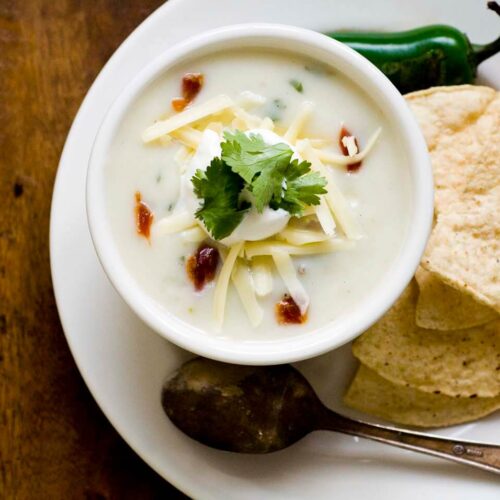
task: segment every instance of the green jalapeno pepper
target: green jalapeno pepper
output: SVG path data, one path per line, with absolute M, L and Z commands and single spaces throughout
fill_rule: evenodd
M 466 35 L 454 27 L 443 25 L 433 25 L 402 32 L 388 33 L 363 32 L 359 33 L 340 32 L 328 33 L 328 36 L 346 44 L 367 58 L 383 72 L 402 93 L 409 92 L 434 86 L 464 84 L 473 82 L 478 64 L 500 51 L 500 38 L 486 45 L 472 45 Z M 496 2 L 489 2 L 488 7 L 496 12 L 500 10 Z

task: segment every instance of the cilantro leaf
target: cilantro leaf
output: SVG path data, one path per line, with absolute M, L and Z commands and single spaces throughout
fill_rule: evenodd
M 258 212 L 262 212 L 265 207 L 269 205 L 273 208 L 281 207 L 293 214 L 300 214 L 306 204 L 319 204 L 319 195 L 327 192 L 323 189 L 327 182 L 317 174 L 305 176 L 310 172 L 310 163 L 291 159 L 294 153 L 287 144 L 281 143 L 270 145 L 266 143 L 261 135 L 255 134 L 247 135 L 240 131 L 233 132 L 225 132 L 224 136 L 226 140 L 222 145 L 222 160 L 230 166 L 232 171 L 240 175 L 245 181 L 248 189 L 252 192 L 255 205 Z
M 285 173 L 289 164 L 289 158 L 278 160 L 275 164 L 269 164 L 264 168 L 251 185 L 252 194 L 254 195 L 255 205 L 258 212 L 262 212 L 264 208 L 274 200 L 275 202 L 279 201 L 282 197 L 284 187 Z
M 249 184 L 251 184 L 255 176 L 260 173 L 266 168 L 272 167 L 276 164 L 288 165 L 293 154 L 289 146 L 283 143 L 272 145 L 265 143 L 261 135 L 257 134 L 250 134 L 249 136 L 238 130 L 233 133 L 227 131 L 223 134 L 226 140 L 222 145 L 222 159 L 232 168 L 233 172 L 238 174 Z
M 277 204 L 277 208 L 281 208 L 286 210 L 293 215 L 300 215 L 305 207 L 309 205 L 318 205 L 320 201 L 319 195 L 327 193 L 325 188 L 327 181 L 316 172 L 311 172 L 306 174 L 287 179 L 286 188 L 284 192 L 282 200 Z M 308 166 L 308 171 L 311 166 Z
M 279 199 L 281 196 L 284 173 L 290 162 L 293 152 L 287 144 L 281 143 L 273 145 L 267 145 L 261 135 L 256 134 L 246 135 L 239 130 L 234 133 L 225 132 L 224 136 L 226 140 L 222 145 L 222 159 L 238 174 L 247 182 L 254 196 L 256 209 L 260 212 L 274 199 Z
M 219 240 L 231 234 L 241 221 L 246 210 L 249 206 L 247 202 L 240 203 L 239 196 L 244 184 L 244 180 L 230 169 L 232 168 L 219 158 L 214 158 L 204 173 L 199 169 L 191 179 L 196 196 L 204 201 L 195 214 L 196 218 L 202 221 L 215 240 Z
M 285 174 L 287 181 L 294 180 L 308 173 L 311 167 L 311 163 L 304 161 L 300 162 L 295 158 L 288 166 L 287 170 L 286 170 Z

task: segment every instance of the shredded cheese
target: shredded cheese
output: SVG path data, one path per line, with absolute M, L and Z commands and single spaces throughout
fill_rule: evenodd
M 231 127 L 232 129 L 236 129 L 241 131 L 245 131 L 247 130 L 247 126 L 246 122 L 239 118 L 234 118 L 232 122 L 231 123 Z
M 306 313 L 309 306 L 309 296 L 299 280 L 291 258 L 289 254 L 281 251 L 272 251 L 272 257 L 275 263 L 277 269 L 287 288 L 289 293 L 299 308 L 302 314 Z
M 164 120 L 159 121 L 150 126 L 143 132 L 142 137 L 143 141 L 147 143 L 156 140 L 163 136 L 171 133 L 181 128 L 194 123 L 208 116 L 214 115 L 231 107 L 234 103 L 227 95 L 220 95 L 202 104 L 189 108 L 182 112 L 174 115 Z
M 330 171 L 323 165 L 318 156 L 316 151 L 310 145 L 309 141 L 303 140 L 300 144 L 301 151 L 305 159 L 311 162 L 313 170 L 318 172 L 327 179 L 327 184 L 326 188 L 327 192 L 324 196 L 332 212 L 338 223 L 348 238 L 353 240 L 360 239 L 363 234 L 359 225 L 354 218 L 348 203 L 340 190 L 336 185 Z
M 242 108 L 238 106 L 234 106 L 232 109 L 235 117 L 239 120 L 245 125 L 245 129 L 249 129 L 260 128 L 262 121 L 260 117 L 253 115 L 249 113 Z
M 275 127 L 275 125 L 272 119 L 268 117 L 266 117 L 261 121 L 260 128 L 263 129 L 273 131 Z
M 370 138 L 364 149 L 360 152 L 356 154 L 347 156 L 341 155 L 335 153 L 329 152 L 323 150 L 319 150 L 315 151 L 319 160 L 338 165 L 347 165 L 359 162 L 363 160 L 372 149 L 381 133 L 382 129 L 378 128 L 373 134 Z
M 335 234 L 336 225 L 330 209 L 327 202 L 325 197 L 321 195 L 319 205 L 315 205 L 315 213 L 318 220 L 325 234 L 331 237 Z
M 290 244 L 299 246 L 311 243 L 316 243 L 328 240 L 330 238 L 327 234 L 317 231 L 312 231 L 308 230 L 298 229 L 288 227 L 275 236 L 277 239 L 285 241 Z
M 208 238 L 208 234 L 198 225 L 194 227 L 186 230 L 181 233 L 182 238 L 186 241 L 189 242 L 199 243 Z
M 172 137 L 167 135 L 159 138 L 158 141 L 157 141 L 159 145 L 164 146 L 169 146 L 172 142 Z
M 192 149 L 196 150 L 202 138 L 202 132 L 191 127 L 186 126 L 172 132 L 171 136 L 186 146 Z
M 308 255 L 326 253 L 353 248 L 353 242 L 343 239 L 336 238 L 316 243 L 312 243 L 304 245 L 294 245 L 274 240 L 270 240 L 253 242 L 247 242 L 245 246 L 245 254 L 247 258 L 252 258 L 263 255 L 272 255 L 273 252 L 280 251 L 292 255 Z
M 303 128 L 306 122 L 310 117 L 314 108 L 314 104 L 309 101 L 304 101 L 301 105 L 299 112 L 290 125 L 284 136 L 284 140 L 290 143 L 294 144 Z
M 334 142 L 330 139 L 323 139 L 318 138 L 314 139 L 308 139 L 312 146 L 312 147 L 317 148 L 321 148 L 332 144 Z
M 299 219 L 313 215 L 317 214 L 316 213 L 316 207 L 314 206 L 307 206 L 303 211 L 302 215 Z
M 187 163 L 191 156 L 191 149 L 183 145 L 179 147 L 179 148 L 174 156 L 174 161 L 181 167 L 185 167 L 186 163 Z M 181 173 L 183 173 L 182 171 L 181 169 Z
M 215 132 L 220 136 L 222 136 L 224 128 L 223 123 L 220 121 L 213 121 L 215 122 L 210 122 L 206 127 L 206 128 Z
M 250 109 L 265 104 L 267 99 L 263 96 L 250 91 L 242 91 L 238 99 L 237 100 L 239 105 L 245 109 Z
M 258 256 L 251 259 L 251 269 L 255 291 L 258 297 L 263 297 L 268 295 L 272 292 L 273 286 L 272 262 L 269 256 L 267 256 Z
M 247 265 L 239 258 L 235 263 L 231 276 L 232 281 L 238 293 L 243 306 L 253 327 L 257 327 L 262 322 L 263 316 L 263 311 L 257 300 L 251 275 Z
M 214 315 L 217 329 L 221 329 L 224 319 L 225 308 L 229 283 L 234 265 L 239 254 L 243 246 L 243 241 L 232 246 L 226 258 L 225 259 L 215 286 L 214 297 Z
M 193 214 L 186 212 L 179 212 L 179 213 L 168 216 L 161 219 L 157 222 L 153 224 L 152 229 L 153 235 L 156 237 L 179 232 L 191 228 L 197 224 Z

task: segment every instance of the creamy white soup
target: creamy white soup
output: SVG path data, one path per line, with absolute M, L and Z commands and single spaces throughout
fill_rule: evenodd
M 146 293 L 171 314 L 211 335 L 249 340 L 276 339 L 309 332 L 341 318 L 372 291 L 401 250 L 408 228 L 410 206 L 409 171 L 398 139 L 382 109 L 352 81 L 335 70 L 296 55 L 271 51 L 230 51 L 190 61 L 169 70 L 146 89 L 126 112 L 109 152 L 106 168 L 107 211 L 116 243 L 127 269 Z

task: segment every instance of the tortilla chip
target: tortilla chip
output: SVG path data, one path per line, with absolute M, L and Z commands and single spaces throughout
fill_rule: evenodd
M 438 214 L 437 223 L 434 229 L 422 263 L 425 268 L 436 274 L 449 285 L 472 295 L 475 299 L 500 312 L 500 92 L 469 131 L 480 153 L 474 165 L 467 173 L 465 181 L 466 186 L 458 200 L 450 204 L 445 213 Z
M 430 151 L 434 149 L 441 139 L 459 131 L 468 124 L 476 120 L 495 96 L 496 91 L 490 87 L 471 85 L 434 87 L 406 94 L 405 97 L 417 119 L 422 130 Z
M 419 328 L 415 323 L 415 315 L 418 290 L 417 283 L 413 280 L 396 303 L 385 316 L 353 343 L 353 354 L 363 363 L 383 377 L 396 384 L 415 388 L 425 392 L 437 392 L 451 396 L 470 397 L 493 397 L 500 394 L 500 320 L 491 322 L 485 325 L 458 331 L 454 330 L 446 332 Z
M 449 204 L 458 199 L 466 186 L 465 177 L 469 169 L 474 168 L 477 162 L 481 160 L 483 153 L 470 129 L 485 112 L 496 95 L 495 90 L 487 87 L 467 85 L 461 86 L 437 87 L 409 94 L 405 96 L 410 107 L 414 113 L 426 140 L 431 157 L 435 187 L 435 208 L 436 214 L 447 211 Z M 493 132 L 489 130 L 488 135 Z
M 492 398 L 459 398 L 438 394 L 427 393 L 408 387 L 393 384 L 362 364 L 344 397 L 344 401 L 347 406 L 362 412 L 397 423 L 418 427 L 441 427 L 459 424 L 477 419 L 485 416 L 500 408 L 500 396 Z
M 418 299 L 416 309 L 416 325 L 422 328 L 440 330 L 460 330 L 483 324 L 495 320 L 499 315 L 492 309 L 481 304 L 471 297 L 447 285 L 435 275 L 419 266 L 415 275 L 419 288 Z
M 432 234 L 421 265 L 433 273 L 450 286 L 470 295 L 480 302 L 500 312 L 500 220 L 498 215 L 490 215 L 478 213 L 472 209 L 469 213 L 464 212 L 460 213 L 457 206 L 457 213 L 440 217 Z
M 408 103 L 413 110 L 428 142 L 435 180 L 435 207 L 436 223 L 422 265 L 451 287 L 469 294 L 477 301 L 500 312 L 500 93 L 486 87 L 466 86 L 435 88 L 407 95 Z

